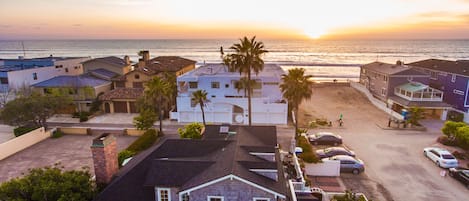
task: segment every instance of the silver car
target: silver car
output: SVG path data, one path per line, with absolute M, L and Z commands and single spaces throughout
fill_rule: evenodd
M 364 164 L 362 160 L 350 156 L 344 155 L 339 155 L 328 158 L 322 159 L 323 161 L 330 160 L 340 161 L 340 172 L 350 172 L 354 174 L 359 174 L 365 170 Z

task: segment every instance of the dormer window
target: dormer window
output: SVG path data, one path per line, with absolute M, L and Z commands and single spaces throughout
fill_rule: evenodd
M 169 201 L 171 200 L 171 196 L 170 189 L 168 188 L 156 188 L 157 197 L 157 201 Z

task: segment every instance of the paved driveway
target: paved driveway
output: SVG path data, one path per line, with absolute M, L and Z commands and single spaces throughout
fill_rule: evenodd
M 313 98 L 309 101 L 304 103 L 305 112 L 310 113 L 304 116 L 324 117 L 333 120 L 338 118 L 338 114 L 342 113 L 344 117 L 344 127 L 340 128 L 335 125 L 330 129 L 322 129 L 342 135 L 345 144 L 356 152 L 357 156 L 365 161 L 366 167 L 365 171 L 369 178 L 377 184 L 382 184 L 391 194 L 393 200 L 407 201 L 412 200 L 432 201 L 469 200 L 469 191 L 462 185 L 450 177 L 441 177 L 438 173 L 442 170 L 424 156 L 422 148 L 434 145 L 436 137 L 440 135 L 438 128 L 441 122 L 431 122 L 433 129 L 427 132 L 409 131 L 383 130 L 377 125 L 387 125 L 388 115 L 372 106 L 361 94 L 349 87 L 315 88 Z M 387 200 L 382 197 L 374 200 Z M 312 132 L 320 131 L 321 129 L 316 129 Z

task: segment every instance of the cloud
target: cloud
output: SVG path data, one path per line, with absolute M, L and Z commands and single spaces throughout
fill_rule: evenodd
M 72 24 L 73 27 L 79 27 L 83 26 L 83 24 Z

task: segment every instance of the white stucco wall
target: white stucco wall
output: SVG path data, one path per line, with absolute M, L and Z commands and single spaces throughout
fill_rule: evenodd
M 28 69 L 23 70 L 11 71 L 7 73 L 9 85 L 10 89 L 17 89 L 23 86 L 29 86 L 52 78 L 57 76 L 64 75 L 79 75 L 83 73 L 83 68 L 80 63 L 89 59 L 90 58 L 79 58 L 75 59 L 71 59 L 56 61 L 54 66 L 47 67 L 43 67 Z M 34 72 L 38 75 L 36 81 L 33 76 Z M 61 65 L 64 67 L 57 68 L 55 67 Z

